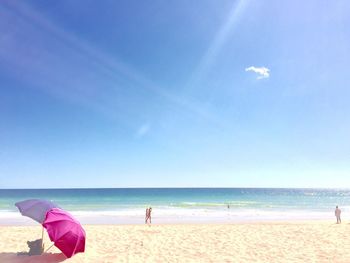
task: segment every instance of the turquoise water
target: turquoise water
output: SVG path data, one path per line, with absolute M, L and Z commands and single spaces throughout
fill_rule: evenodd
M 20 217 L 14 203 L 21 200 L 32 198 L 38 198 L 52 200 L 62 208 L 71 212 L 83 221 L 89 223 L 142 223 L 145 208 L 149 206 L 153 208 L 153 216 L 161 222 L 224 221 L 234 221 L 287 219 L 323 219 L 332 218 L 335 205 L 339 205 L 345 213 L 350 207 L 350 190 L 338 189 L 301 189 L 223 188 L 141 188 L 135 189 L 131 188 L 123 189 L 48 189 L 0 190 L 0 224 L 21 222 L 26 219 Z

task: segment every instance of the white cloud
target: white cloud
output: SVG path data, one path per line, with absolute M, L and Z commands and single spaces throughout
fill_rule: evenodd
M 145 123 L 147 124 L 144 124 L 138 129 L 136 134 L 137 138 L 141 138 L 142 137 L 148 133 L 150 129 L 151 128 L 149 123 Z
M 257 80 L 258 79 L 268 78 L 270 75 L 270 70 L 268 68 L 264 67 L 259 67 L 251 66 L 247 68 L 246 67 L 245 71 L 252 71 L 258 74 Z

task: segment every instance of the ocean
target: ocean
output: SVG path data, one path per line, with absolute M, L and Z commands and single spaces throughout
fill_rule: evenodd
M 216 223 L 245 222 L 273 220 L 323 220 L 334 219 L 334 209 L 337 204 L 342 210 L 345 217 L 350 211 L 350 190 L 342 189 L 298 189 L 254 188 L 114 188 L 110 189 L 8 189 L 0 190 L 0 225 L 32 225 L 37 224 L 30 219 L 22 216 L 14 205 L 17 201 L 33 198 L 46 199 L 54 202 L 62 208 L 70 212 L 83 223 L 88 224 L 143 224 L 146 207 L 152 207 L 152 217 L 153 223 Z

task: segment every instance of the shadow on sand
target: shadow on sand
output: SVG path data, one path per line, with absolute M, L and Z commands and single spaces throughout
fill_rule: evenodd
M 41 255 L 32 256 L 24 255 L 18 255 L 17 253 L 11 252 L 3 252 L 5 253 L 0 253 L 0 262 L 23 263 L 53 263 L 62 262 L 67 259 L 65 255 L 62 253 L 45 253 Z

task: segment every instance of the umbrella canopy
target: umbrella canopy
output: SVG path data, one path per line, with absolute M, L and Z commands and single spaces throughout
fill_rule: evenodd
M 33 219 L 41 224 L 44 222 L 45 218 L 47 212 L 53 208 L 58 207 L 57 205 L 50 201 L 45 200 L 41 199 L 28 199 L 30 200 L 26 200 L 15 203 L 15 205 L 19 210 L 23 216 L 25 216 L 29 217 Z
M 84 252 L 85 248 L 85 241 L 86 235 L 84 230 L 78 221 L 72 217 L 69 213 L 61 209 L 57 208 L 54 208 L 47 212 L 45 222 L 44 220 L 43 226 L 46 228 L 51 241 L 55 243 L 53 244 L 58 248 L 69 258 L 75 254 L 80 252 Z

